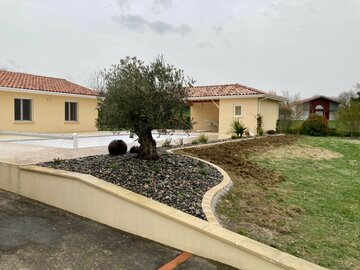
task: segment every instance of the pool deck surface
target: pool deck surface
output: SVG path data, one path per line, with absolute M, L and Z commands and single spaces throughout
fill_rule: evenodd
M 17 139 L 22 140 L 29 139 L 29 137 L 19 137 L 11 135 L 0 135 L 0 162 L 4 162 L 23 165 L 28 164 L 33 164 L 41 162 L 50 161 L 56 158 L 65 159 L 69 159 L 86 156 L 93 155 L 108 154 L 107 146 L 94 147 L 73 149 L 42 146 L 10 143 L 5 141 Z M 112 133 L 106 132 L 94 132 L 92 133 L 79 133 L 79 137 L 87 136 L 112 135 Z M 209 139 L 217 139 L 219 135 L 215 133 L 208 133 Z M 195 138 L 191 138 L 183 141 L 185 143 L 190 142 Z M 162 146 L 162 141 L 157 144 Z M 128 144 L 128 145 L 130 149 L 131 144 Z M 196 137 L 198 134 L 195 134 Z
M 47 161 L 53 160 L 54 158 L 67 159 L 75 158 L 80 157 L 92 155 L 107 154 L 108 152 L 106 146 L 101 147 L 70 149 L 28 145 L 8 143 L 9 142 L 0 142 L 0 162 L 4 162 L 23 165 L 26 164 L 32 164 Z
M 0 269 L 6 270 L 19 269 L 130 269 L 134 270 L 141 269 L 158 269 L 167 264 L 183 252 L 148 240 L 98 223 L 14 194 L 0 190 Z M 196 256 L 191 256 L 182 264 L 174 269 L 200 270 L 205 269 L 214 270 L 219 269 L 226 270 L 235 268 Z

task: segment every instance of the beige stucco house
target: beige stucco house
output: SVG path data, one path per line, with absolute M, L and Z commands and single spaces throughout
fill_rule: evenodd
M 14 72 L 0 71 L 0 131 L 44 132 L 53 133 L 70 133 L 77 132 L 96 131 L 97 105 L 97 95 L 95 91 L 70 82 L 64 79 L 40 76 Z
M 278 96 L 269 94 L 263 91 L 253 88 L 238 84 L 230 84 L 226 85 L 222 85 L 202 86 L 192 87 L 188 89 L 188 94 L 191 107 L 191 117 L 195 123 L 193 127 L 194 130 L 214 131 L 223 134 L 229 134 L 233 120 L 241 121 L 251 132 L 256 133 L 257 123 L 256 119 L 258 114 L 263 115 L 263 128 L 265 131 L 270 130 L 275 130 L 279 114 L 279 103 L 284 99 Z

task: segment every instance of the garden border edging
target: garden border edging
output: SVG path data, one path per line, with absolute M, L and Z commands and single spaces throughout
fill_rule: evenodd
M 194 159 L 198 160 L 207 164 L 213 167 L 219 171 L 223 177 L 222 181 L 218 184 L 214 186 L 205 193 L 202 199 L 202 209 L 209 223 L 214 224 L 221 226 L 221 225 L 217 218 L 215 209 L 219 199 L 232 187 L 233 183 L 229 175 L 220 167 L 208 161 L 195 157 L 181 153 L 181 155 Z M 183 148 L 179 148 L 175 149 L 171 149 L 167 151 L 173 154 L 175 151 L 185 149 Z M 189 146 L 185 148 L 190 148 Z

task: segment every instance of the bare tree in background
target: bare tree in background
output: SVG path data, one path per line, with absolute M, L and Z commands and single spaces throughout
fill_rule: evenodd
M 277 96 L 277 95 L 276 91 L 272 90 L 268 91 L 268 94 L 271 95 Z
M 360 83 L 356 83 L 351 90 L 341 92 L 337 98 L 337 99 L 341 105 L 349 105 L 351 101 L 352 100 L 357 98 L 357 96 L 360 96 Z
M 357 97 L 352 98 L 360 102 L 360 83 L 356 83 L 354 87 L 353 88 L 356 93 Z
M 341 92 L 337 98 L 338 102 L 342 105 L 349 105 L 350 101 L 355 97 L 355 91 L 351 90 L 347 91 L 345 91 Z
M 285 133 L 286 133 L 290 132 L 293 128 L 293 120 L 298 120 L 303 113 L 303 109 L 302 106 L 297 106 L 296 101 L 300 99 L 300 94 L 298 93 L 291 95 L 288 91 L 284 91 L 283 90 L 282 95 L 285 99 L 282 103 L 280 103 L 279 111 L 278 132 Z
M 87 82 L 87 86 L 95 91 L 100 95 L 98 96 L 102 96 L 104 95 L 106 90 L 106 86 L 105 75 L 106 71 L 97 70 L 92 74 L 91 74 Z

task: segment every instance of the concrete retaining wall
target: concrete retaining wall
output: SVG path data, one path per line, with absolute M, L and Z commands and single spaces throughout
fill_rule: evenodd
M 22 166 L 0 163 L 0 188 L 68 211 L 96 221 L 161 243 L 178 249 L 190 252 L 203 257 L 208 258 L 245 270 L 259 270 L 298 269 L 319 270 L 323 268 L 270 247 L 222 228 L 218 225 L 207 222 L 112 184 L 88 175 L 61 171 L 33 166 Z

